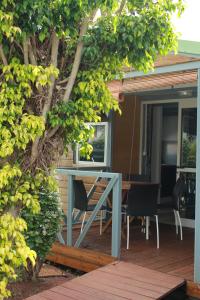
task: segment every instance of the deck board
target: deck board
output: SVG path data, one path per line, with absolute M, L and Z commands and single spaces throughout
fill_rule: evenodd
M 41 293 L 32 297 L 27 298 L 27 300 L 42 300 L 46 299 L 53 300 L 66 300 L 71 299 L 90 300 L 94 299 L 99 300 L 124 300 L 128 299 L 141 300 L 145 300 L 162 299 L 176 289 L 184 285 L 185 284 L 185 280 L 176 276 L 166 274 L 129 263 L 120 261 L 108 265 L 71 280 L 61 285 Z
M 175 226 L 160 224 L 160 250 L 156 249 L 156 233 L 154 224 L 152 224 L 150 238 L 147 242 L 144 235 L 139 228 L 130 227 L 130 249 L 126 250 L 126 240 L 122 238 L 121 253 L 121 260 L 125 261 L 151 269 L 179 276 L 188 280 L 193 280 L 193 270 L 194 248 L 194 230 L 189 228 L 183 228 L 183 242 L 175 235 Z M 107 254 L 111 254 L 111 228 L 101 236 L 99 234 L 99 227 L 93 227 L 87 234 L 81 246 L 83 248 L 101 252 Z M 77 236 L 78 231 L 74 231 L 74 240 Z

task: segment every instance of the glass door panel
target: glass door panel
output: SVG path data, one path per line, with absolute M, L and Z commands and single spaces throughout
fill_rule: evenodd
M 180 171 L 181 175 L 184 176 L 187 189 L 185 197 L 181 199 L 180 206 L 180 214 L 181 218 L 193 220 L 195 219 L 195 198 L 196 180 L 196 173 L 192 172 L 186 172 Z
M 181 142 L 181 167 L 188 168 L 196 168 L 196 143 L 197 123 L 197 109 L 195 108 L 183 108 L 182 111 Z
M 183 176 L 187 187 L 186 196 L 181 200 L 180 205 L 180 214 L 183 221 L 183 225 L 193 224 L 195 216 L 195 197 L 196 175 L 196 144 L 197 122 L 197 114 L 196 101 L 192 99 L 191 100 L 181 101 L 179 105 L 179 141 L 177 165 L 181 167 L 178 168 L 178 176 Z

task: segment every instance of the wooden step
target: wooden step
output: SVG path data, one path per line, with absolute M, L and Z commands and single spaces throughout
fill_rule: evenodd
M 108 265 L 71 280 L 59 286 L 52 288 L 37 295 L 27 298 L 27 300 L 41 300 L 45 299 L 60 300 L 74 299 L 85 300 L 105 300 L 103 299 L 112 300 L 124 300 L 128 299 L 137 300 L 170 299 L 168 300 L 177 299 L 184 300 L 185 294 L 179 294 L 180 298 L 174 298 L 174 294 L 177 290 L 185 286 L 185 281 L 178 277 L 166 274 L 135 265 L 131 263 L 123 262 L 115 262 Z
M 55 242 L 46 258 L 48 260 L 52 262 L 76 269 L 81 271 L 88 272 L 95 270 L 100 267 L 104 266 L 116 260 L 117 259 L 113 257 L 96 251 L 86 249 L 70 247 L 63 245 Z
M 187 295 L 191 297 L 193 297 L 197 299 L 200 299 L 200 284 L 195 283 L 191 281 L 187 281 Z

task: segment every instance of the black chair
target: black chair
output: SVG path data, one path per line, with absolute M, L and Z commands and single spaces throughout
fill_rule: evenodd
M 89 205 L 89 201 L 85 187 L 85 186 L 82 180 L 73 180 L 74 194 L 74 209 L 84 212 L 84 215 L 82 221 L 81 228 L 81 232 L 82 232 L 86 216 L 87 212 L 89 212 L 93 211 L 96 205 L 97 204 L 93 204 Z M 102 233 L 102 228 L 103 214 L 103 210 L 107 210 L 105 206 L 102 206 L 100 210 L 100 236 Z M 74 211 L 73 212 L 74 214 Z
M 132 181 L 139 181 L 144 182 L 142 181 L 146 182 L 149 182 L 150 180 L 149 181 L 149 176 L 144 174 L 123 174 L 123 180 Z
M 155 184 L 151 183 L 153 184 L 135 184 L 128 192 L 127 203 L 127 207 L 126 211 L 127 215 L 127 249 L 129 249 L 129 224 L 130 216 L 139 217 L 145 217 L 146 219 L 146 239 L 150 238 L 149 237 L 149 221 L 151 216 L 155 216 L 156 218 L 157 241 L 157 248 L 159 248 L 159 229 L 158 222 L 157 207 L 157 203 L 159 191 L 159 184 Z
M 145 182 L 149 182 L 150 180 L 149 181 L 149 176 L 144 174 L 133 174 L 123 173 L 122 176 L 122 180 L 126 181 L 130 181 Z M 126 210 L 127 204 L 122 204 L 122 214 L 124 217 L 124 222 L 126 222 Z
M 162 203 L 162 198 L 161 197 L 161 202 L 159 205 L 158 203 L 158 208 L 161 212 L 164 211 L 173 211 L 174 213 L 175 219 L 176 233 L 178 236 L 178 225 L 179 223 L 180 233 L 180 238 L 182 241 L 183 237 L 182 225 L 179 211 L 180 209 L 180 202 L 182 198 L 186 194 L 187 188 L 187 186 L 183 177 L 179 177 L 177 180 L 172 192 L 172 194 L 168 201 Z

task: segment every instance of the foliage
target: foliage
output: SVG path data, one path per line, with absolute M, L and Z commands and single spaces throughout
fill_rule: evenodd
M 183 138 L 182 143 L 182 160 L 181 162 L 183 167 L 194 168 L 196 165 L 196 140 L 191 137 L 186 136 L 186 137 Z
M 32 210 L 26 208 L 22 212 L 22 218 L 26 221 L 28 229 L 25 233 L 25 238 L 28 246 L 37 253 L 38 258 L 40 261 L 42 263 L 50 249 L 52 244 L 55 240 L 56 236 L 60 229 L 62 217 L 63 217 L 60 200 L 57 193 L 43 190 L 39 195 L 40 201 L 40 210 L 39 214 L 33 214 Z M 29 268 L 29 272 L 33 277 L 34 272 L 34 268 Z
M 37 254 L 27 246 L 24 237 L 24 232 L 27 228 L 25 221 L 21 218 L 17 216 L 20 207 L 26 207 L 34 213 L 38 213 L 40 211 L 40 207 L 38 199 L 41 186 L 45 186 L 49 188 L 52 186 L 51 179 L 45 176 L 41 172 L 37 172 L 34 177 L 29 173 L 22 172 L 17 164 L 12 166 L 9 164 L 5 164 L 0 171 L 0 189 L 1 187 L 0 196 L 1 201 L 0 210 L 0 283 L 0 293 L 1 297 L 9 295 L 9 293 L 5 288 L 9 279 L 15 279 L 16 277 L 15 269 L 22 265 L 27 267 L 27 258 L 33 265 Z
M 7 284 L 9 279 L 16 279 L 16 275 L 15 270 L 18 267 L 22 265 L 27 266 L 27 258 L 34 264 L 36 256 L 36 253 L 27 246 L 24 238 L 23 233 L 26 228 L 26 224 L 24 220 L 20 218 L 14 218 L 10 213 L 5 213 L 0 219 L 0 227 L 1 235 L 0 233 L 1 238 L 0 243 L 0 276 L 1 281 L 0 282 L 0 299 L 4 299 L 4 297 L 11 295 L 6 289 Z
M 51 182 L 51 171 L 58 158 L 69 145 L 79 143 L 84 153 L 91 152 L 91 148 L 87 143 L 88 137 L 92 134 L 92 130 L 86 127 L 85 122 L 97 122 L 101 120 L 101 115 L 112 110 L 118 110 L 118 103 L 108 90 L 107 83 L 116 77 L 121 78 L 123 66 L 130 66 L 136 69 L 146 71 L 153 68 L 153 62 L 159 54 L 163 55 L 176 48 L 176 39 L 171 22 L 172 13 L 180 13 L 183 9 L 182 0 L 76 0 L 19 0 L 0 0 L 0 7 L 0 186 L 0 230 L 1 234 L 0 249 L 0 291 L 2 299 L 7 296 L 6 285 L 9 280 L 16 277 L 14 269 L 21 264 L 25 266 L 28 255 L 34 262 L 35 254 L 26 246 L 23 233 L 27 226 L 19 217 L 21 210 L 26 206 L 34 213 L 39 213 L 39 194 L 41 189 L 50 190 L 54 189 Z M 8 232 L 8 223 L 13 229 Z

